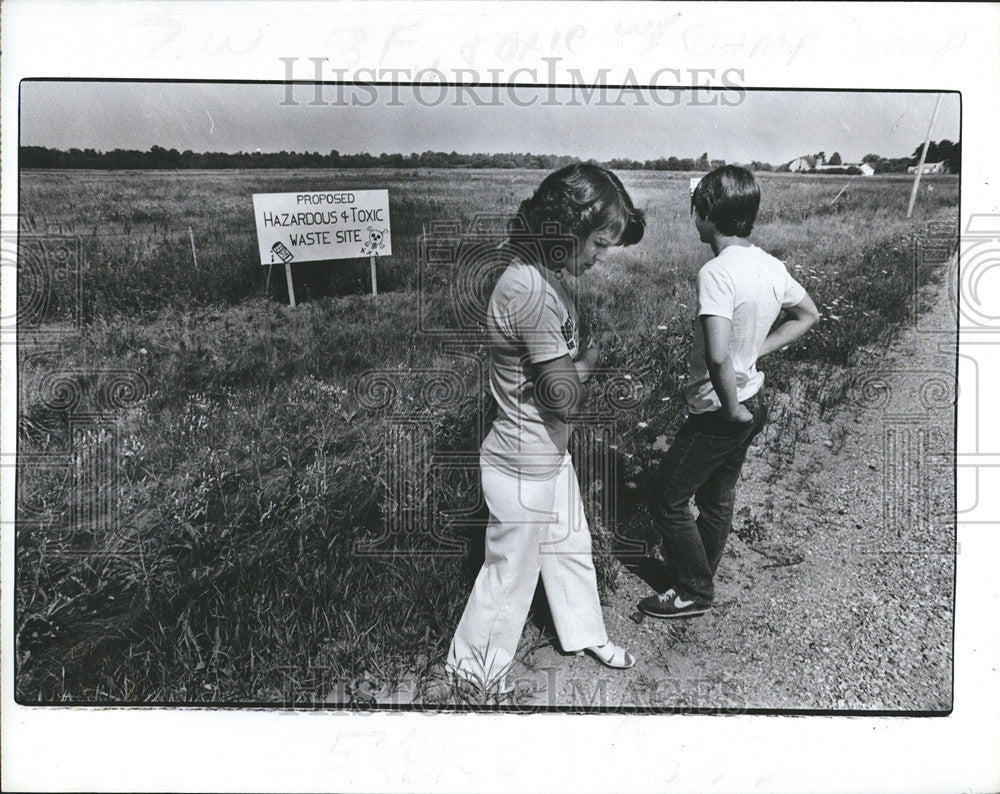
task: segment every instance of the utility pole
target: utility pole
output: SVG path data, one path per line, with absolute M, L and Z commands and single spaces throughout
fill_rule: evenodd
M 937 96 L 930 124 L 928 128 L 920 158 L 918 163 L 906 217 L 911 218 L 920 180 L 922 169 L 925 162 L 933 126 L 936 120 L 941 100 L 940 92 Z

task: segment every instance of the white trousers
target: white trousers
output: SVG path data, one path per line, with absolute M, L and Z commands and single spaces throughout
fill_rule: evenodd
M 567 452 L 556 475 L 545 481 L 523 479 L 487 464 L 481 466 L 482 487 L 490 515 L 486 532 L 485 559 L 449 650 L 448 668 L 457 674 L 486 685 L 502 679 L 513 660 L 538 580 L 541 575 L 558 638 L 564 651 L 571 652 L 608 642 L 597 590 L 590 535 L 574 467 Z

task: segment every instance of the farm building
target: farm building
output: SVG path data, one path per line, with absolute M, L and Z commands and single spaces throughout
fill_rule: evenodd
M 789 170 L 793 172 L 803 172 L 812 170 L 815 168 L 817 160 L 815 157 L 808 156 L 805 156 L 794 159 L 789 165 Z
M 924 163 L 920 171 L 921 174 L 944 174 L 948 173 L 947 163 L 944 161 L 933 163 Z M 913 174 L 917 173 L 917 166 L 912 166 L 907 168 L 907 172 Z
M 799 157 L 789 163 L 789 172 L 813 172 L 834 171 L 841 172 L 847 169 L 856 169 L 864 176 L 872 176 L 876 171 L 870 163 L 841 163 L 836 165 L 827 163 L 824 154 L 820 153 L 819 155 Z

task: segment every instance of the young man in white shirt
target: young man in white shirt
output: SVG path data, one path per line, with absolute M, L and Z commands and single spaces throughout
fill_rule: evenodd
M 715 256 L 701 268 L 697 276 L 698 314 L 685 394 L 689 415 L 660 464 L 650 490 L 650 510 L 660 533 L 671 589 L 639 601 L 639 610 L 657 618 L 679 618 L 705 614 L 714 600 L 714 576 L 732 525 L 735 489 L 749 445 L 767 421 L 767 408 L 762 389 L 764 375 L 756 368 L 757 359 L 798 339 L 820 319 L 814 302 L 779 261 L 748 241 L 760 203 L 760 191 L 751 172 L 736 166 L 722 166 L 703 177 L 692 194 L 691 205 L 701 241 L 710 245 Z M 698 519 L 693 518 L 689 505 L 692 496 L 698 509 Z M 783 309 L 786 314 L 784 321 L 774 325 Z

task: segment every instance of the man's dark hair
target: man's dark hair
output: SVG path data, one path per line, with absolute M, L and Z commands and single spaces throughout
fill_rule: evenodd
M 720 233 L 727 236 L 748 237 L 752 230 L 760 204 L 760 190 L 752 173 L 743 167 L 727 165 L 715 169 L 700 180 L 691 197 L 691 207 L 701 218 L 711 221 Z

